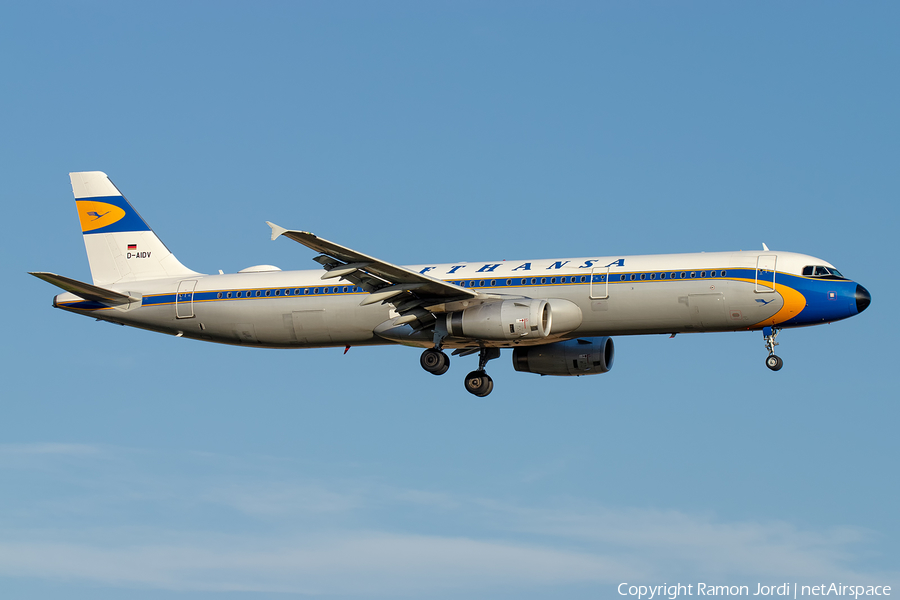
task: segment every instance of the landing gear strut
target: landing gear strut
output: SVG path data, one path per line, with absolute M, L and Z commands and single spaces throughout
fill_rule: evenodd
M 465 378 L 464 383 L 466 390 L 474 395 L 481 397 L 487 396 L 493 389 L 493 380 L 485 371 L 485 367 L 488 361 L 500 357 L 500 352 L 499 348 L 482 348 L 479 353 L 479 362 L 478 369 L 469 373 Z
M 420 358 L 420 365 L 427 371 L 435 375 L 442 375 L 449 369 L 450 363 L 449 357 L 442 351 L 438 349 L 427 349 L 422 354 Z
M 768 368 L 773 371 L 779 371 L 783 366 L 783 360 L 774 354 L 774 349 L 778 344 L 775 340 L 779 332 L 779 329 L 775 327 L 764 327 L 763 332 L 766 348 L 769 354 L 765 361 Z

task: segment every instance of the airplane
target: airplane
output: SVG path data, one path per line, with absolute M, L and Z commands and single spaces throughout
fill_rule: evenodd
M 313 259 L 325 270 L 282 271 L 271 265 L 256 265 L 235 273 L 201 274 L 183 266 L 102 171 L 69 173 L 92 276 L 92 284 L 47 272 L 30 273 L 64 290 L 52 300 L 56 308 L 106 321 L 197 340 L 253 347 L 278 348 L 321 348 L 400 344 L 423 349 L 419 363 L 428 372 L 440 376 L 450 368 L 447 348 L 460 357 L 478 353 L 478 367 L 464 378 L 465 390 L 479 397 L 487 396 L 494 388 L 485 366 L 508 347 L 516 371 L 555 376 L 574 376 L 607 373 L 613 365 L 616 350 L 611 336 L 761 330 L 767 352 L 766 366 L 773 371 L 781 370 L 784 360 L 775 354 L 776 337 L 782 329 L 834 322 L 862 313 L 872 301 L 869 292 L 822 259 L 790 252 L 748 251 L 632 256 L 599 256 L 398 266 L 300 230 L 289 230 L 269 222 L 272 241 L 284 236 L 318 253 Z

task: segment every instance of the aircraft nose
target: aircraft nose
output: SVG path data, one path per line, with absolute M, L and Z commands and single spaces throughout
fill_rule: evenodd
M 856 298 L 857 312 L 860 313 L 864 311 L 868 307 L 871 302 L 871 297 L 868 291 L 862 285 L 857 285 L 855 296 Z

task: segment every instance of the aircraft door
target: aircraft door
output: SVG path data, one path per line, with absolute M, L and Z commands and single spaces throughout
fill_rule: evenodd
M 605 299 L 609 298 L 609 279 L 610 265 L 603 267 L 595 267 L 591 269 L 590 292 L 590 299 Z
M 757 263 L 755 289 L 756 293 L 771 293 L 775 291 L 775 286 L 774 288 L 776 269 L 776 255 L 759 255 Z
M 194 291 L 197 281 L 195 280 L 184 280 L 179 283 L 176 295 L 175 305 L 176 309 L 176 318 L 181 319 L 194 317 L 193 304 L 193 299 Z

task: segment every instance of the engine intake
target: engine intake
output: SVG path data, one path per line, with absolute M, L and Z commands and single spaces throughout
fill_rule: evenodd
M 544 339 L 550 334 L 552 319 L 550 304 L 546 300 L 525 299 L 521 300 L 509 300 L 486 303 L 446 315 L 446 325 L 448 333 L 454 337 L 466 337 L 485 340 Z
M 615 353 L 613 340 L 609 337 L 599 337 L 595 338 L 582 338 L 537 346 L 515 348 L 513 354 L 513 365 L 516 371 L 557 376 L 575 376 L 605 373 L 612 368 Z

